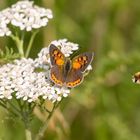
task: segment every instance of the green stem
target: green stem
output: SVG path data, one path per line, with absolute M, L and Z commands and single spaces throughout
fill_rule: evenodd
M 0 100 L 0 106 L 1 106 L 5 109 L 16 117 L 20 114 L 15 113 L 14 111 L 7 107 L 9 106 L 5 105 L 7 104 L 3 102 L 5 101 Z
M 1 100 L 0 99 L 0 104 L 3 108 L 7 109 L 7 107 L 3 101 Z
M 21 109 L 21 113 L 22 119 L 24 123 L 25 129 L 26 140 L 32 140 L 32 134 L 29 128 L 30 128 L 30 116 L 31 118 L 30 114 L 30 110 L 28 110 L 27 106 L 29 106 L 29 104 L 26 104 L 26 106 L 24 105 Z M 23 109 L 23 107 L 24 107 L 24 108 Z
M 35 31 L 31 37 L 31 38 L 27 47 L 27 49 L 25 55 L 26 59 L 28 57 L 32 47 L 33 42 L 38 31 Z
M 25 132 L 26 140 L 32 140 L 32 138 L 31 131 L 29 129 L 25 129 Z
M 57 103 L 55 103 L 52 109 L 52 110 L 49 114 L 46 120 L 44 125 L 39 131 L 39 132 L 36 137 L 35 140 L 40 140 L 43 136 L 48 126 L 48 123 L 54 112 L 57 106 Z
M 24 122 L 25 128 L 25 134 L 26 140 L 32 140 L 32 134 L 29 128 L 30 126 L 30 114 L 32 113 L 31 110 L 33 111 L 34 105 L 33 106 L 29 106 L 32 104 L 27 104 L 25 105 L 24 103 L 24 106 L 22 106 L 20 100 L 18 100 L 18 103 L 20 110 L 9 100 L 6 101 L 6 102 L 2 100 L 0 100 L 0 106 L 1 106 L 3 107 L 16 116 L 20 116 L 21 117 L 23 122 Z M 9 109 L 6 103 L 7 103 L 11 106 L 10 107 Z
M 20 114 L 20 110 L 18 110 L 18 109 L 15 105 L 10 102 L 12 101 L 7 100 L 9 101 L 7 101 L 12 108 L 18 113 Z
M 44 106 L 44 110 L 48 113 L 50 114 L 52 112 L 50 111 L 46 108 Z
M 22 113 L 23 106 L 21 102 L 21 99 L 16 99 L 15 97 L 15 101 L 16 100 L 21 111 Z
M 21 40 L 18 36 L 14 36 L 13 33 L 10 37 L 15 41 L 18 51 L 22 58 L 23 57 L 24 57 L 23 42 L 24 40 L 24 33 L 21 38 Z
M 24 57 L 24 50 L 23 46 L 24 42 L 24 34 L 23 32 L 22 37 L 20 41 L 19 47 L 20 49 L 19 48 L 21 56 L 22 57 Z

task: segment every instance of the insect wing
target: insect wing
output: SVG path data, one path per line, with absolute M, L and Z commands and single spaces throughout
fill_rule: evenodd
M 73 57 L 72 64 L 72 69 L 79 70 L 82 72 L 84 72 L 90 63 L 92 62 L 93 58 L 93 53 L 86 52 L 84 53 L 79 55 L 74 58 Z
M 66 86 L 69 87 L 74 87 L 78 85 L 82 82 L 84 77 L 83 78 L 83 73 L 91 62 L 92 62 L 93 56 L 93 54 L 91 53 L 86 52 L 86 53 L 81 54 L 77 56 L 72 60 L 71 65 L 71 69 L 66 78 Z
M 55 45 L 51 44 L 49 50 L 51 64 L 52 66 L 50 72 L 50 78 L 52 81 L 53 82 L 57 85 L 62 86 L 64 82 L 64 76 L 63 72 L 65 60 L 65 56 L 64 55 Z
M 65 56 L 64 55 L 55 45 L 51 44 L 49 48 L 49 50 L 51 65 L 54 66 L 55 65 L 60 66 L 64 65 L 65 60 Z
M 57 66 L 53 66 L 50 71 L 50 77 L 51 81 L 57 85 L 62 86 L 63 86 L 64 81 L 64 77 L 63 73 L 62 68 L 61 68 Z
M 80 84 L 83 80 L 83 75 L 80 70 L 77 70 L 71 69 L 67 76 L 66 81 L 66 86 L 71 88 L 76 86 Z

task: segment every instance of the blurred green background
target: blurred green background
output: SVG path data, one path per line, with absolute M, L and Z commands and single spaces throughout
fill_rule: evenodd
M 132 76 L 135 72 L 140 71 L 140 0 L 70 0 L 34 0 L 35 3 L 39 5 L 53 10 L 54 18 L 49 22 L 48 26 L 42 29 L 37 36 L 32 50 L 31 57 L 35 58 L 42 47 L 47 46 L 52 40 L 64 38 L 68 38 L 68 40 L 80 44 L 80 49 L 78 53 L 85 51 L 93 51 L 95 54 L 93 64 L 93 69 L 81 85 L 73 89 L 70 96 L 64 100 L 60 106 L 60 110 L 57 110 L 52 119 L 43 140 L 140 140 L 140 85 L 137 85 L 132 82 Z M 7 116 L 6 112 L 1 107 L 0 120 L 0 140 L 24 140 L 24 129 L 21 123 Z M 32 123 L 32 131 L 36 134 L 42 123 L 36 118 Z M 16 0 L 5 0 L 0 2 L 0 10 L 18 1 Z M 6 39 L 0 38 L 0 47 L 4 47 Z

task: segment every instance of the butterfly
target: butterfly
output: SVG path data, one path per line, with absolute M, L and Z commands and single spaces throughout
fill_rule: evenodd
M 50 74 L 50 78 L 52 82 L 59 86 L 62 86 L 72 88 L 78 85 L 82 82 L 84 78 L 83 74 L 86 69 L 91 62 L 92 62 L 93 58 L 93 53 L 87 52 L 81 54 L 73 58 L 72 60 L 64 56 L 64 55 L 59 48 L 54 45 L 52 43 L 49 47 L 50 60 L 51 64 Z

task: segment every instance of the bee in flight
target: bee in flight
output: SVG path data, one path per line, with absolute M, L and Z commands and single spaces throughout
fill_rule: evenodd
M 134 74 L 132 78 L 132 81 L 135 83 L 140 84 L 140 72 L 138 72 Z

